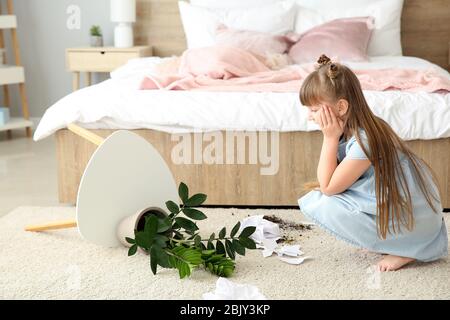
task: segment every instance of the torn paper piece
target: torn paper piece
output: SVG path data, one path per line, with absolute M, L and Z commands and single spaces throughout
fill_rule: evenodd
M 281 238 L 280 230 L 278 225 L 265 219 L 263 219 L 263 215 L 255 215 L 242 220 L 239 232 L 240 232 L 247 227 L 252 226 L 256 227 L 255 232 L 249 237 L 252 239 L 258 244 L 262 244 L 264 239 L 272 239 L 277 240 Z
M 275 239 L 263 239 L 262 245 L 263 251 L 263 257 L 266 257 L 271 256 L 276 249 L 278 245 Z
M 296 257 L 298 258 L 290 257 L 277 257 L 282 261 L 291 264 L 297 265 L 302 264 L 306 259 L 310 259 L 312 258 L 307 256 L 305 257 Z
M 272 255 L 274 251 L 280 257 L 281 257 L 285 255 L 291 257 L 297 257 L 304 254 L 305 253 L 300 250 L 300 245 L 285 245 L 281 247 L 278 247 L 278 245 L 275 241 L 275 244 L 269 243 L 269 241 L 265 239 L 264 243 L 265 245 L 264 249 L 263 254 L 264 257 L 268 257 Z
M 300 249 L 300 245 L 285 245 L 278 249 L 273 250 L 280 256 L 286 255 L 289 256 L 296 257 L 304 254 Z
M 262 253 L 264 258 L 271 257 L 275 251 L 280 259 L 281 258 L 292 259 L 288 261 L 284 260 L 282 261 L 293 264 L 301 264 L 305 258 L 300 258 L 298 257 L 304 254 L 300 249 L 300 245 L 285 245 L 281 247 L 278 246 L 277 241 L 280 237 L 280 232 L 279 225 L 263 218 L 263 215 L 256 215 L 244 219 L 241 223 L 240 232 L 245 228 L 251 226 L 255 226 L 256 228 L 255 232 L 250 236 L 255 242 L 258 249 L 263 249 Z
M 216 288 L 214 292 L 210 292 L 203 294 L 203 299 L 206 300 L 268 300 L 259 290 L 256 286 L 243 284 L 237 284 L 225 278 L 221 277 L 216 281 Z

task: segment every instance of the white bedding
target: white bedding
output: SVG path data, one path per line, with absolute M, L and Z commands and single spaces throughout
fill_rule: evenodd
M 129 63 L 111 73 L 111 78 L 96 85 L 81 89 L 66 96 L 47 109 L 34 134 L 34 140 L 40 140 L 73 122 L 87 128 L 116 129 L 130 129 L 147 128 L 173 133 L 196 132 L 220 130 L 231 130 L 310 131 L 319 129 L 317 125 L 307 120 L 307 109 L 300 104 L 297 93 L 251 92 L 221 92 L 138 90 L 138 85 L 144 75 L 152 72 L 152 67 L 166 58 L 153 57 L 130 60 Z M 365 95 L 372 110 L 391 125 L 400 137 L 406 140 L 443 138 L 450 137 L 450 94 L 415 93 L 394 91 L 364 91 Z M 424 69 L 434 67 L 450 78 L 450 73 L 425 60 L 411 57 L 397 56 L 395 57 L 373 57 L 369 63 L 345 63 L 354 69 L 381 68 L 394 67 Z

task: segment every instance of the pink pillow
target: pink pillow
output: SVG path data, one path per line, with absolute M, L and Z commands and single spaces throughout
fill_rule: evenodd
M 312 28 L 300 35 L 299 40 L 290 48 L 289 53 L 290 58 L 297 64 L 316 61 L 318 57 L 322 54 L 329 56 L 337 57 L 341 60 L 354 61 L 368 61 L 367 49 L 374 26 L 374 17 L 356 17 L 348 18 L 336 19 Z
M 222 24 L 216 29 L 216 44 L 220 45 L 237 47 L 262 56 L 266 56 L 274 53 L 281 54 L 286 53 L 289 49 L 298 39 L 298 35 L 273 35 L 269 33 L 232 29 Z

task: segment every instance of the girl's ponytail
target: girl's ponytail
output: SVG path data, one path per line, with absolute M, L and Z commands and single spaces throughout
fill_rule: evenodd
M 338 77 L 340 73 L 339 70 L 339 66 L 337 63 L 333 63 L 330 58 L 323 54 L 322 54 L 317 61 L 317 67 L 316 69 L 318 70 L 322 68 L 327 68 L 326 73 L 333 86 L 335 86 L 335 82 L 334 80 Z
M 311 181 L 304 183 L 302 187 L 302 190 L 304 193 L 309 192 L 315 190 L 320 190 L 320 185 L 318 181 Z

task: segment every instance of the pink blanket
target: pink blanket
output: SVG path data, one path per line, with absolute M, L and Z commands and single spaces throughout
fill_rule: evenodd
M 314 70 L 314 65 L 301 66 L 289 66 L 279 70 L 271 70 L 264 62 L 264 58 L 234 47 L 215 46 L 186 50 L 181 57 L 177 73 L 164 72 L 146 77 L 142 82 L 140 89 L 191 90 L 224 91 L 296 92 L 298 92 L 302 82 L 309 73 Z M 355 70 L 363 89 L 380 91 L 389 90 L 398 90 L 414 92 L 420 91 L 445 93 L 450 92 L 450 78 L 443 75 L 432 69 L 426 70 L 402 69 L 391 68 L 392 69 Z

